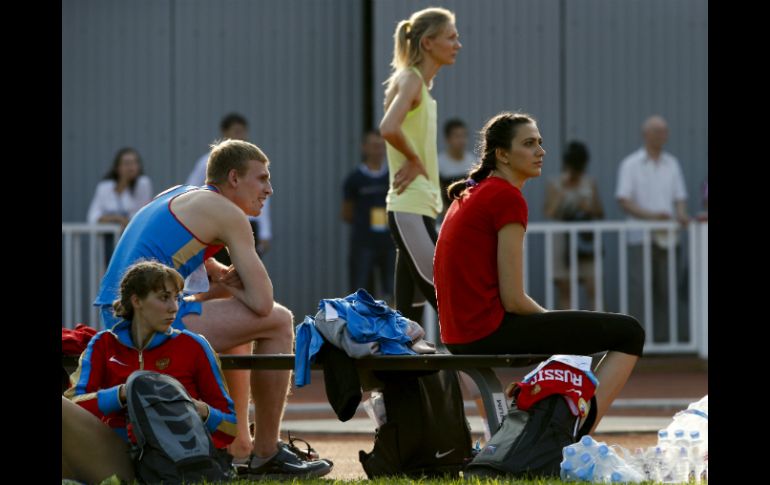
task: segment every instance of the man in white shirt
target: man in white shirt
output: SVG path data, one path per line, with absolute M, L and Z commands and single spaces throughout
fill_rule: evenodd
M 261 213 L 258 217 L 248 217 L 256 243 L 256 250 L 260 257 L 269 251 L 272 237 L 270 213 L 270 199 L 267 199 Z M 248 123 L 245 117 L 237 113 L 230 113 L 223 118 L 220 123 L 221 139 L 232 139 L 248 141 Z M 204 185 L 206 176 L 206 166 L 209 156 L 209 151 L 198 159 L 185 184 L 199 186 Z M 230 261 L 227 253 L 224 249 L 214 257 L 224 264 L 229 265 Z
M 456 117 L 447 121 L 443 127 L 446 146 L 446 150 L 438 155 L 438 167 L 444 211 L 445 213 L 451 202 L 448 198 L 446 192 L 449 185 L 457 180 L 466 178 L 469 171 L 475 163 L 474 155 L 467 150 L 468 136 L 468 131 L 464 122 Z
M 668 138 L 667 122 L 660 116 L 656 115 L 647 119 L 641 127 L 645 146 L 626 157 L 620 164 L 616 194 L 619 204 L 631 220 L 676 220 L 684 227 L 689 221 L 686 205 L 687 194 L 680 165 L 675 157 L 662 150 Z M 671 242 L 666 231 L 660 232 L 652 233 L 652 272 L 653 342 L 664 342 L 670 340 L 669 324 L 668 249 L 679 250 L 678 235 Z M 642 230 L 628 231 L 629 257 L 629 313 L 643 321 L 644 317 L 643 303 Z M 689 340 L 689 328 L 686 323 L 685 305 L 678 305 L 678 333 L 681 340 Z M 682 257 L 677 257 L 678 262 L 682 262 Z M 678 287 L 674 295 L 680 293 Z

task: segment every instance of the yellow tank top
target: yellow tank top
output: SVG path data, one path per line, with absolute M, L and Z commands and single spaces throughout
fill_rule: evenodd
M 405 156 L 387 142 L 386 146 L 389 172 L 390 187 L 386 199 L 387 210 L 419 214 L 434 218 L 441 212 L 443 206 L 440 190 L 437 150 L 437 117 L 436 102 L 430 95 L 426 85 L 423 80 L 420 105 L 408 112 L 401 126 L 402 131 L 411 147 L 419 157 L 425 167 L 428 177 L 420 175 L 413 180 L 403 193 L 397 194 L 393 187 L 393 180 L 396 173 L 403 165 L 405 161 Z M 422 80 L 421 73 L 416 67 L 411 67 L 416 72 Z

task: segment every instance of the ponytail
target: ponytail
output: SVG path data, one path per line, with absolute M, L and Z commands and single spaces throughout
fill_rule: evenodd
M 466 189 L 474 186 L 483 180 L 490 176 L 495 167 L 493 157 L 491 163 L 485 158 L 480 163 L 476 165 L 469 171 L 467 179 L 455 182 L 448 187 L 447 194 L 449 199 L 453 200 L 461 198 Z
M 403 20 L 398 23 L 394 36 L 394 45 L 393 58 L 390 66 L 396 71 L 409 66 L 409 35 L 412 25 L 410 20 Z

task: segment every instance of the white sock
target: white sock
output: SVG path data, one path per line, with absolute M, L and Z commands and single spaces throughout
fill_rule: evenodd
M 276 452 L 269 456 L 265 457 L 260 457 L 256 455 L 252 456 L 250 464 L 249 463 L 250 468 L 257 468 L 261 466 L 277 455 L 278 451 L 276 451 Z

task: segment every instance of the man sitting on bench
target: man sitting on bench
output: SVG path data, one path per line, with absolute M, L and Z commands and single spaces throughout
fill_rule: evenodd
M 202 334 L 219 354 L 257 354 L 291 354 L 293 344 L 293 316 L 290 310 L 274 301 L 272 283 L 255 249 L 254 240 L 247 216 L 257 216 L 272 192 L 268 159 L 257 146 L 241 140 L 226 140 L 213 146 L 207 165 L 206 186 L 175 186 L 160 194 L 136 214 L 124 231 L 113 254 L 94 304 L 100 306 L 103 322 L 107 328 L 118 322 L 110 309 L 119 292 L 119 282 L 127 267 L 142 259 L 153 259 L 174 268 L 185 278 L 185 296 L 172 327 Z M 237 458 L 249 457 L 247 468 L 251 475 L 320 476 L 331 470 L 331 464 L 325 460 L 307 461 L 294 454 L 287 445 L 279 441 L 279 431 L 290 383 L 290 371 L 240 371 L 225 372 L 229 389 L 234 401 L 238 424 L 237 437 L 228 451 Z M 249 385 L 255 409 L 255 435 L 252 443 L 248 425 Z M 211 257 L 224 246 L 228 248 L 233 265 L 227 268 Z

